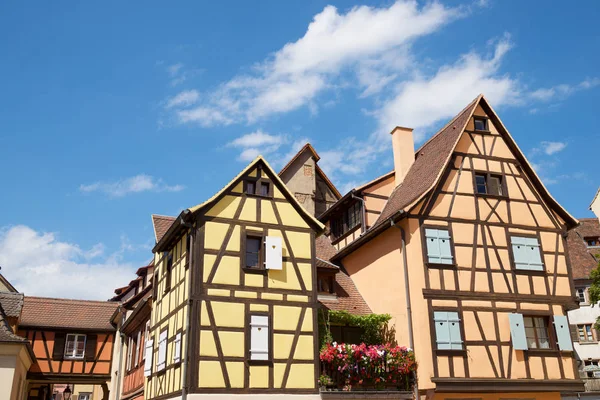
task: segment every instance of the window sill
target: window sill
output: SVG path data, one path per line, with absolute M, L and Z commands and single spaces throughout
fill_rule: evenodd
M 456 270 L 457 266 L 456 264 L 448 264 L 430 263 L 425 263 L 426 267 L 433 269 L 441 269 Z
M 576 342 L 573 343 L 579 343 L 581 345 L 597 345 L 598 343 L 598 341 L 580 341 Z
M 436 349 L 435 352 L 436 356 L 466 356 L 468 352 L 464 349 L 460 350 L 456 349 L 455 350 L 447 349 Z
M 271 360 L 253 360 L 247 359 L 247 364 L 250 365 L 256 365 L 269 366 L 273 365 L 273 361 Z
M 532 349 L 526 350 L 527 354 L 530 356 L 544 356 L 556 354 L 557 350 L 558 352 L 559 350 L 555 348 L 553 349 Z
M 514 269 L 514 267 L 512 271 L 516 274 L 524 275 L 541 276 L 546 276 L 547 274 L 545 270 L 530 270 Z
M 63 358 L 64 360 L 79 361 L 83 361 L 85 357 L 85 356 L 78 357 L 68 356 L 64 356 Z
M 476 191 L 475 196 L 477 197 L 488 198 L 502 200 L 509 200 L 509 197 L 505 195 L 499 195 L 484 193 L 477 193 Z
M 256 268 L 246 267 L 242 267 L 242 270 L 247 273 L 258 274 L 266 275 L 268 270 L 264 268 Z

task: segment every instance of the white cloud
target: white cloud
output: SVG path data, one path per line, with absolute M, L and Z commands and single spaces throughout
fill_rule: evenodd
M 541 150 L 547 155 L 552 155 L 561 151 L 567 146 L 567 143 L 563 142 L 558 142 L 542 141 L 541 144 Z
M 179 185 L 168 185 L 161 180 L 148 175 L 140 174 L 129 178 L 123 179 L 113 182 L 97 182 L 90 184 L 84 184 L 80 185 L 79 190 L 84 193 L 99 192 L 105 193 L 111 197 L 122 197 L 129 194 L 148 191 L 159 192 L 167 191 L 168 192 L 177 192 L 183 190 L 185 186 Z
M 55 233 L 39 232 L 22 225 L 0 229 L 0 257 L 1 273 L 20 291 L 28 295 L 56 297 L 105 300 L 112 297 L 114 288 L 123 286 L 133 279 L 136 266 L 122 262 L 120 253 L 116 253 L 96 262 L 90 262 L 91 259 L 99 257 L 104 251 L 104 245 L 98 244 L 87 250 L 82 249 L 76 244 L 60 241 Z
M 355 7 L 344 14 L 329 5 L 314 17 L 303 37 L 286 45 L 255 67 L 253 73 L 237 76 L 208 93 L 204 102 L 195 109 L 181 111 L 176 114 L 182 123 L 196 122 L 203 126 L 224 125 L 244 121 L 253 122 L 271 115 L 292 111 L 306 105 L 311 105 L 311 112 L 315 112 L 317 106 L 313 102 L 318 94 L 337 85 L 335 81 L 344 70 L 358 71 L 359 83 L 365 95 L 374 94 L 392 79 L 391 67 L 404 62 L 391 55 L 407 54 L 406 47 L 416 39 L 432 33 L 459 17 L 464 10 L 457 8 L 449 8 L 435 2 L 420 8 L 416 1 L 396 1 L 388 7 L 378 8 L 365 6 Z
M 563 84 L 558 85 L 548 88 L 542 88 L 532 91 L 529 95 L 530 98 L 535 101 L 548 102 L 555 100 L 563 100 L 566 98 L 579 91 L 591 89 L 600 85 L 600 78 L 588 78 L 575 85 Z
M 237 159 L 240 161 L 248 162 L 254 160 L 259 155 L 267 156 L 277 151 L 283 143 L 287 142 L 287 137 L 284 135 L 273 135 L 266 133 L 259 129 L 255 132 L 249 133 L 235 139 L 227 144 L 228 147 L 234 147 L 242 150 Z
M 165 106 L 167 109 L 178 106 L 188 106 L 192 105 L 198 101 L 199 97 L 199 92 L 196 90 L 187 90 L 181 92 L 175 96 L 169 99 L 168 100 Z

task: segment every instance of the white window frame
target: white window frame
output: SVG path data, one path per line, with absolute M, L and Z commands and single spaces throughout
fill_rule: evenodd
M 585 287 L 580 287 L 576 288 L 576 295 L 581 304 L 587 304 L 588 302 L 587 288 Z M 582 296 L 580 296 L 580 291 L 582 291 Z M 583 297 L 583 299 L 580 298 Z
M 85 350 L 87 342 L 87 336 L 84 334 L 74 334 L 70 333 L 66 335 L 65 344 L 64 357 L 67 359 L 85 359 Z M 70 355 L 67 352 L 69 340 L 70 337 L 74 337 L 74 342 L 73 351 Z M 79 355 L 77 352 L 77 344 L 81 341 L 79 340 L 83 340 L 83 352 Z
M 182 337 L 181 332 L 180 332 L 176 334 L 173 344 L 173 363 L 177 363 L 181 361 L 181 349 Z

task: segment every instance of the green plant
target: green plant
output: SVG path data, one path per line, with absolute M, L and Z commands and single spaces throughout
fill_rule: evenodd
M 332 386 L 334 383 L 332 379 L 327 375 L 321 375 L 319 378 L 319 386 L 321 387 L 325 387 Z
M 593 270 L 592 270 L 590 274 L 590 278 L 592 282 L 588 290 L 589 299 L 591 304 L 593 305 L 597 304 L 600 300 L 600 261 L 597 267 Z M 595 329 L 600 330 L 600 317 L 596 320 Z
M 361 343 L 368 345 L 372 345 L 388 343 L 395 345 L 395 331 L 393 327 L 389 327 L 388 322 L 392 319 L 389 314 L 354 315 L 344 311 L 337 311 L 321 309 L 319 313 L 319 336 L 321 348 L 334 340 L 331 334 L 331 326 L 336 325 L 349 326 L 361 328 L 362 334 L 360 339 Z

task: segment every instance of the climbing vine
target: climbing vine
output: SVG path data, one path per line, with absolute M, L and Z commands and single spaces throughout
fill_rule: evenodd
M 319 331 L 320 347 L 322 348 L 327 344 L 333 341 L 331 330 L 331 325 L 338 325 L 356 327 L 360 328 L 362 332 L 360 339 L 362 344 L 371 345 L 376 345 L 389 343 L 395 345 L 395 329 L 389 327 L 388 322 L 392 319 L 389 314 L 354 315 L 344 311 L 336 311 L 321 309 L 319 312 Z

